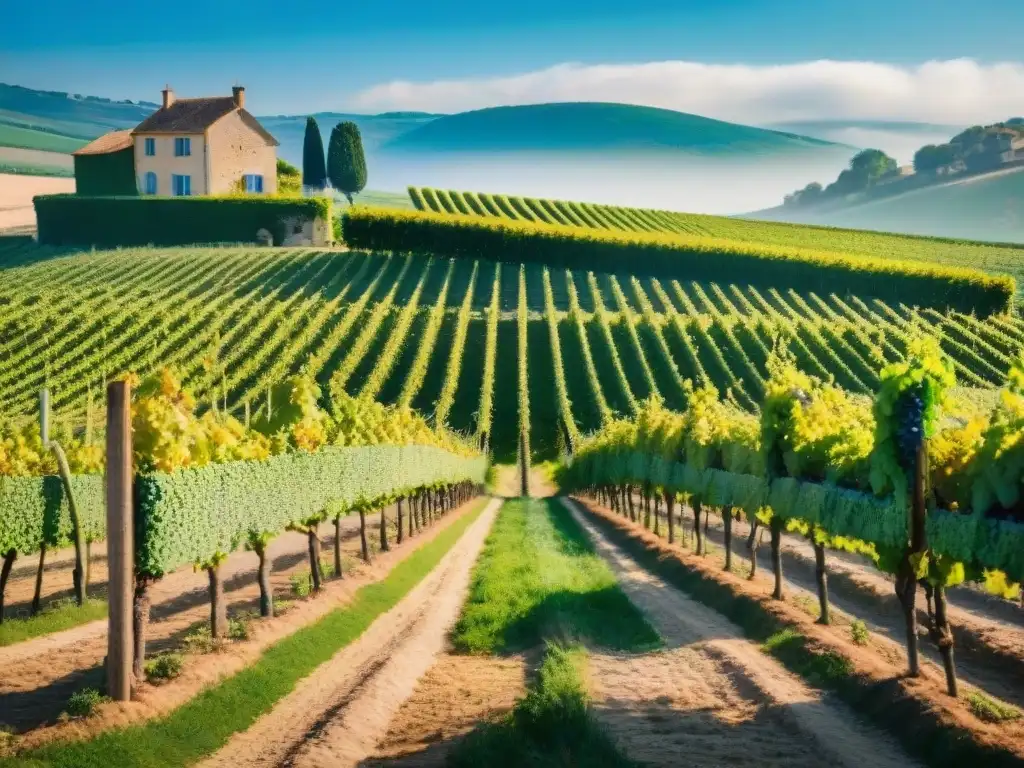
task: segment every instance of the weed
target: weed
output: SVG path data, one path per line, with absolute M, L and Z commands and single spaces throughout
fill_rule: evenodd
M 72 694 L 67 701 L 65 708 L 65 714 L 70 718 L 84 718 L 92 715 L 100 704 L 110 701 L 109 697 L 105 696 L 95 689 L 90 688 L 86 688 Z
M 183 665 L 183 655 L 176 653 L 163 653 L 146 662 L 145 667 L 145 673 L 147 681 L 153 684 L 158 684 L 175 678 L 180 675 Z
M 852 641 L 857 645 L 864 646 L 868 644 L 870 637 L 869 632 L 864 621 L 856 618 L 850 625 L 851 637 Z
M 583 649 L 549 645 L 536 680 L 530 687 L 526 696 L 517 702 L 512 712 L 500 721 L 477 728 L 453 752 L 448 764 L 456 768 L 481 766 L 517 768 L 526 765 L 542 768 L 578 765 L 606 768 L 621 768 L 637 765 L 618 752 L 614 743 L 591 716 L 582 667 L 586 661 Z
M 198 654 L 206 654 L 215 650 L 219 647 L 219 643 L 212 638 L 211 629 L 208 623 L 204 622 L 195 628 L 184 637 L 183 644 L 186 652 Z
M 309 570 L 293 573 L 290 577 L 290 583 L 293 594 L 299 598 L 304 598 L 309 596 L 312 591 L 312 584 Z
M 9 757 L 13 755 L 15 750 L 15 735 L 9 727 L 4 725 L 0 725 L 0 757 Z
M 1003 703 L 988 696 L 980 691 L 971 691 L 966 697 L 968 706 L 972 713 L 981 720 L 991 723 L 1001 723 L 1019 719 L 1022 714 L 1020 710 L 1010 705 Z
M 303 569 L 292 574 L 290 578 L 291 589 L 297 598 L 304 598 L 309 596 L 312 592 L 312 572 L 308 569 Z M 323 559 L 320 564 L 322 573 L 324 580 L 330 579 L 334 576 L 335 572 L 333 560 Z
M 229 617 L 228 624 L 228 638 L 232 640 L 247 640 L 250 636 L 250 626 L 253 619 L 257 618 L 257 614 L 251 611 L 246 611 L 234 617 Z

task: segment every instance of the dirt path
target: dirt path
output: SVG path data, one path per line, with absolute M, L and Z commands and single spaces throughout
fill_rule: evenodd
M 511 710 L 518 699 L 525 695 L 527 676 L 531 667 L 523 655 L 507 657 L 471 656 L 446 653 L 440 656 L 393 718 L 387 733 L 380 741 L 374 757 L 359 764 L 361 768 L 442 768 L 451 750 L 463 736 L 484 722 L 494 721 Z
M 497 495 L 507 498 L 516 498 L 520 496 L 521 487 L 520 480 L 520 472 L 517 465 L 496 465 L 496 474 L 495 491 Z M 529 480 L 529 488 L 531 497 L 540 498 L 555 495 L 558 490 L 551 481 L 546 468 L 542 466 L 531 466 Z
M 742 632 L 724 617 L 693 600 L 644 569 L 600 533 L 570 500 L 564 504 L 587 532 L 616 575 L 622 589 L 644 613 L 665 640 L 669 650 L 643 657 L 593 656 L 590 665 L 597 714 L 632 757 L 657 765 L 720 766 L 730 764 L 805 766 L 837 765 L 853 768 L 869 765 L 879 768 L 907 768 L 916 765 L 889 736 L 860 723 L 846 706 L 813 690 L 742 636 Z
M 100 687 L 103 675 L 101 667 L 106 651 L 107 620 L 98 620 L 71 629 L 0 648 L 0 669 L 6 670 L 0 678 L 0 723 L 21 731 L 54 721 L 72 692 L 84 687 Z M 208 582 L 206 574 L 184 567 L 151 586 L 152 614 L 147 636 L 149 654 L 180 647 L 189 632 L 209 619 Z M 259 591 L 256 582 L 257 559 L 254 553 L 238 551 L 223 564 L 225 591 L 231 614 L 258 610 Z M 291 576 L 300 571 L 308 571 L 307 538 L 299 533 L 285 533 L 273 540 L 269 549 L 273 562 L 272 585 L 277 598 L 292 598 Z M 358 545 L 358 517 L 343 521 L 343 559 L 346 569 L 356 566 Z M 46 581 L 56 590 L 63 580 L 70 581 L 71 554 L 64 550 L 54 561 L 54 570 Z M 94 556 L 93 576 L 96 596 L 106 596 L 106 554 L 100 549 Z M 8 586 L 15 596 L 22 598 L 35 576 L 30 567 Z M 331 535 L 324 538 L 324 560 L 330 560 L 333 546 L 333 526 L 324 525 L 324 532 L 331 531 Z M 375 525 L 371 541 L 378 540 Z
M 1024 614 L 1016 604 L 964 587 L 949 591 L 949 614 L 955 636 L 958 673 L 962 680 L 1008 702 L 1024 707 L 1024 627 L 1016 622 L 1024 620 Z M 895 595 L 892 580 L 858 555 L 846 552 L 828 551 L 828 570 L 830 601 L 839 614 L 836 619 L 850 623 L 853 617 L 863 620 L 875 637 L 876 649 L 899 667 L 906 663 L 902 609 Z M 788 595 L 817 616 L 817 591 L 813 548 L 804 538 L 786 534 L 783 538 L 783 571 Z M 919 630 L 922 634 L 921 653 L 941 678 L 941 658 L 935 645 L 927 636 L 928 619 L 922 594 L 919 598 Z M 748 568 L 749 553 L 745 545 L 749 527 L 745 522 L 735 522 L 733 549 L 738 567 Z M 709 557 L 723 560 L 724 537 L 720 517 L 711 516 L 707 539 L 713 546 Z M 762 532 L 762 545 L 758 548 L 759 582 L 771 580 L 771 554 L 766 532 Z M 687 508 L 683 514 L 683 529 L 679 537 L 681 547 L 692 546 L 692 512 Z M 666 537 L 667 523 L 663 512 L 661 516 L 661 536 Z
M 444 648 L 447 633 L 457 617 L 469 585 L 470 573 L 501 503 L 495 498 L 434 570 L 394 608 L 376 620 L 365 633 L 304 680 L 270 712 L 243 733 L 236 734 L 217 754 L 200 764 L 206 768 L 257 766 L 353 766 L 372 754 L 378 741 L 384 736 L 393 717 Z
M 1024 707 L 1024 629 L 950 606 L 949 616 L 956 633 L 958 674 L 962 680 L 1006 701 Z M 864 621 L 868 629 L 878 636 L 879 650 L 900 665 L 905 664 L 904 619 L 891 580 L 868 565 L 857 561 L 850 554 L 828 552 L 830 604 L 841 612 Z M 783 571 L 788 593 L 795 594 L 817 614 L 817 592 L 813 549 L 807 541 L 787 536 L 783 541 Z M 941 656 L 927 635 L 927 613 L 923 608 L 919 611 L 920 651 L 941 678 Z M 761 546 L 758 550 L 759 576 L 762 581 L 772 579 L 770 546 Z M 747 527 L 738 524 L 733 553 L 744 555 Z M 720 527 L 711 526 L 709 540 L 720 546 L 724 546 Z M 923 594 L 918 601 L 924 603 Z

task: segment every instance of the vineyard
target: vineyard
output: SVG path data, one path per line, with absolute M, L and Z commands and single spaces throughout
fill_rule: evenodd
M 707 215 L 492 194 L 410 187 L 409 196 L 417 210 L 578 227 L 607 231 L 650 232 L 713 237 L 768 246 L 803 247 L 883 258 L 906 259 L 974 267 L 1024 278 L 1024 245 L 998 245 L 862 231 L 756 221 Z
M 238 418 L 264 407 L 269 386 L 303 369 L 327 392 L 337 389 L 411 407 L 460 432 L 486 437 L 499 458 L 515 457 L 519 417 L 528 422 L 532 454 L 546 458 L 615 415 L 631 415 L 641 400 L 656 392 L 674 410 L 685 407 L 688 383 L 711 383 L 748 411 L 763 398 L 768 356 L 779 338 L 787 339 L 801 369 L 859 394 L 874 391 L 882 364 L 902 358 L 909 335 L 922 326 L 939 335 L 966 398 L 987 402 L 986 391 L 1003 382 L 1016 349 L 1024 342 L 1024 322 L 1002 314 L 982 321 L 966 314 L 920 309 L 855 296 L 598 273 L 476 260 L 284 249 L 215 248 L 65 252 L 15 244 L 1 253 L 7 279 L 0 293 L 0 414 L 6 418 L 35 418 L 39 388 L 51 389 L 57 431 L 100 421 L 99 396 L 103 379 L 130 370 L 143 373 L 167 365 L 177 367 L 204 407 L 225 408 Z

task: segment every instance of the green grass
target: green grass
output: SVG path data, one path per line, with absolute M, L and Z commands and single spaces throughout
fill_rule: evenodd
M 377 617 L 394 606 L 435 567 L 485 507 L 486 499 L 480 499 L 474 510 L 454 522 L 433 540 L 401 561 L 384 580 L 360 588 L 349 605 L 339 608 L 267 649 L 258 661 L 224 681 L 209 688 L 167 716 L 145 724 L 108 732 L 86 742 L 51 745 L 17 758 L 0 759 L 0 768 L 175 768 L 191 765 L 220 748 L 232 734 L 247 729 L 256 719 L 294 689 L 295 685 L 346 645 L 360 636 Z
M 88 143 L 87 141 L 58 134 L 36 130 L 29 128 L 0 123 L 0 146 L 64 153 L 71 153 Z
M 1022 715 L 1021 711 L 1015 707 L 1003 703 L 991 698 L 980 691 L 971 691 L 966 698 L 969 708 L 978 718 L 991 723 L 1001 723 L 1020 719 Z
M 585 534 L 562 505 L 552 500 L 517 500 L 505 502 L 474 571 L 470 595 L 452 634 L 453 644 L 458 651 L 483 654 L 528 649 L 550 640 L 567 643 L 579 641 L 612 649 L 640 651 L 656 647 L 661 642 L 655 632 L 619 588 L 611 571 L 595 552 Z
M 547 649 L 536 680 L 532 683 L 526 696 L 517 702 L 512 712 L 498 722 L 478 728 L 456 747 L 448 761 L 450 768 L 502 768 L 578 766 L 601 768 L 625 767 L 638 765 L 620 754 L 614 743 L 590 716 L 585 680 L 586 653 L 580 648 L 551 645 Z
M 0 647 L 8 646 L 34 638 L 72 628 L 107 616 L 107 604 L 105 600 L 88 599 L 84 606 L 80 607 L 71 599 L 56 602 L 35 616 L 24 618 L 7 618 L 0 626 Z

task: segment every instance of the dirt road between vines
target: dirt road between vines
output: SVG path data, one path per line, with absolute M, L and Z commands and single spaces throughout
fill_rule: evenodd
M 674 766 L 682 764 L 712 767 L 733 764 L 787 767 L 832 765 L 853 768 L 869 765 L 879 768 L 908 768 L 917 766 L 889 736 L 860 722 L 845 705 L 812 689 L 741 635 L 742 631 L 721 615 L 693 600 L 638 565 L 632 558 L 605 538 L 571 500 L 562 500 L 614 572 L 624 593 L 639 607 L 667 644 L 666 651 L 638 656 L 592 653 L 589 666 L 595 712 L 629 756 L 652 765 Z
M 103 619 L 27 641 L 0 648 L 0 669 L 6 670 L 0 678 L 0 723 L 21 732 L 55 721 L 70 695 L 82 687 L 100 688 L 103 678 L 102 663 L 107 650 L 107 620 Z M 208 576 L 185 567 L 154 583 L 150 590 L 152 609 L 147 635 L 149 655 L 180 647 L 186 635 L 209 618 Z M 231 555 L 221 568 L 231 615 L 258 609 L 257 556 L 241 550 Z M 308 541 L 304 534 L 286 532 L 272 541 L 268 550 L 273 562 L 272 586 L 277 598 L 291 597 L 291 575 L 308 569 Z M 50 562 L 44 582 L 53 593 L 70 586 L 73 550 L 62 550 Z M 358 518 L 344 519 L 342 529 L 345 568 L 355 567 L 358 547 Z M 93 596 L 106 597 L 106 557 L 102 545 L 96 545 L 92 565 Z M 28 566 L 14 573 L 8 588 L 16 602 L 31 594 L 35 568 Z M 333 544 L 333 526 L 323 526 L 332 533 L 323 539 L 323 559 L 330 561 Z M 374 523 L 371 540 L 377 542 L 377 529 Z
M 950 604 L 949 615 L 957 642 L 956 650 L 958 674 L 963 681 L 1013 704 L 1024 707 L 1024 627 L 956 607 Z M 905 663 L 904 618 L 891 580 L 871 566 L 857 560 L 854 555 L 829 551 L 828 556 L 828 574 L 830 603 L 834 609 L 865 622 L 868 629 L 879 637 L 880 650 L 901 665 Z M 817 592 L 813 549 L 809 542 L 796 537 L 786 537 L 783 541 L 783 571 L 787 594 L 799 594 L 806 605 L 812 606 L 817 616 Z M 935 645 L 927 637 L 928 614 L 922 607 L 919 612 L 920 651 L 941 676 L 941 657 Z M 759 576 L 766 583 L 772 578 L 770 546 L 761 546 L 758 550 Z M 734 543 L 734 554 L 750 555 L 744 546 L 748 527 L 737 522 Z M 720 525 L 711 525 L 709 540 L 720 546 L 725 546 Z M 981 597 L 961 588 L 953 593 L 951 600 L 975 597 L 976 604 Z M 1016 610 L 1014 604 L 1004 601 L 1001 611 Z M 922 594 L 918 599 L 919 605 L 925 602 Z
M 468 590 L 471 572 L 502 501 L 494 498 L 437 567 L 392 609 L 376 620 L 361 636 L 299 683 L 296 689 L 246 731 L 235 735 L 219 752 L 200 764 L 205 768 L 237 768 L 267 766 L 311 768 L 315 766 L 354 766 L 374 753 L 377 743 L 383 738 L 394 715 L 413 692 L 417 684 L 444 649 L 448 632 L 456 620 Z

